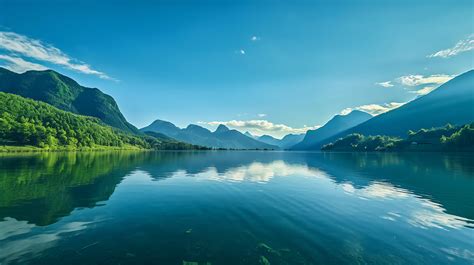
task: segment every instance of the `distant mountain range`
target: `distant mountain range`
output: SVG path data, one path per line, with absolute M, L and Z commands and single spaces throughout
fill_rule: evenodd
M 263 135 L 259 137 L 254 136 L 257 140 L 268 144 L 277 146 L 281 148 L 282 149 L 288 149 L 300 142 L 304 139 L 305 135 L 306 134 L 289 134 L 280 139 L 278 139 L 273 137 L 269 135 Z
M 45 102 L 60 109 L 74 113 L 98 118 L 104 123 L 116 128 L 129 132 L 137 133 L 138 129 L 127 121 L 120 111 L 117 104 L 113 98 L 96 88 L 89 88 L 81 86 L 77 82 L 70 78 L 60 74 L 52 70 L 40 71 L 29 71 L 19 74 L 0 67 L 0 92 L 12 93 L 24 97 Z
M 372 118 L 372 115 L 362 111 L 354 110 L 346 115 L 336 115 L 329 121 L 323 126 L 315 130 L 309 130 L 306 134 L 301 142 L 290 148 L 296 150 L 302 150 L 307 149 L 311 147 L 317 143 L 323 141 L 328 138 L 346 130 L 366 121 Z
M 236 130 L 231 130 L 224 125 L 219 125 L 217 129 L 213 132 L 200 126 L 192 124 L 183 129 L 179 128 L 170 122 L 160 120 L 156 120 L 150 125 L 139 130 L 143 132 L 153 132 L 160 133 L 180 141 L 193 144 L 198 145 L 216 148 L 237 149 L 278 149 L 278 146 L 269 144 L 259 141 Z
M 302 150 L 318 150 L 326 144 L 333 142 L 350 134 L 357 133 L 368 136 L 373 135 L 381 135 L 405 138 L 409 130 L 415 131 L 425 128 L 441 127 L 449 123 L 458 126 L 472 123 L 474 119 L 474 69 L 454 78 L 428 94 L 420 97 L 398 108 L 374 117 L 367 113 L 357 110 L 345 115 L 337 115 L 320 128 L 308 131 L 305 135 L 290 134 L 279 140 L 269 135 L 257 136 L 251 135 L 248 131 L 244 134 L 221 125 L 213 132 L 198 125 L 190 125 L 182 130 L 169 122 L 157 120 L 148 126 L 139 130 L 127 121 L 120 111 L 117 104 L 113 98 L 96 88 L 88 88 L 80 85 L 72 79 L 51 70 L 41 71 L 29 71 L 19 74 L 0 67 L 0 92 L 14 94 L 49 104 L 59 109 L 76 114 L 98 118 L 101 125 L 105 124 L 116 128 L 123 132 L 134 134 L 138 140 L 122 136 L 133 145 L 137 141 L 142 142 L 141 146 L 151 146 L 156 144 L 149 137 L 159 141 L 161 148 L 189 148 L 173 141 L 173 139 L 196 145 L 218 148 L 235 149 L 279 149 Z M 57 113 L 52 109 L 41 116 L 45 120 L 37 121 L 49 127 L 46 116 Z M 12 101 L 26 106 L 31 104 L 15 97 Z M 83 143 L 95 143 L 93 137 Z M 64 135 L 52 135 L 60 140 Z M 19 110 L 18 108 L 11 112 L 15 116 Z M 4 128 L 8 133 L 12 133 L 8 128 Z M 78 123 L 84 121 L 78 118 Z
M 323 145 L 334 141 L 347 135 L 354 133 L 358 133 L 364 135 L 380 135 L 406 137 L 409 130 L 416 131 L 424 128 L 427 129 L 437 127 L 442 127 L 447 124 L 458 125 L 468 124 L 474 121 L 474 69 L 456 77 L 442 85 L 427 95 L 418 98 L 398 108 L 374 117 L 353 127 L 336 134 L 330 137 L 314 142 L 310 145 L 306 145 L 301 149 L 319 150 Z

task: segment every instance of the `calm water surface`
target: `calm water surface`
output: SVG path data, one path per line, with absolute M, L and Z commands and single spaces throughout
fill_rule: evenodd
M 437 154 L 378 154 L 266 152 L 95 152 L 91 153 L 52 153 L 0 156 L 0 264 L 188 264 L 474 264 L 474 154 L 447 155 Z

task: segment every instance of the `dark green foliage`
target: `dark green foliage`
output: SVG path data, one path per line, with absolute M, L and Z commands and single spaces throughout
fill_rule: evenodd
M 466 125 L 462 127 L 462 128 L 451 135 L 452 136 L 447 137 L 443 135 L 441 138 L 441 143 L 445 145 L 450 147 L 452 149 L 465 149 L 474 150 L 474 123 L 468 125 Z
M 145 132 L 143 137 L 150 145 L 151 149 L 164 150 L 210 150 L 210 148 L 186 143 L 178 141 L 172 138 L 160 133 L 152 132 Z
M 364 136 L 360 134 L 352 134 L 340 139 L 333 143 L 323 146 L 322 150 L 358 151 L 379 151 L 392 150 L 396 146 L 403 140 L 395 137 L 383 136 Z
M 351 134 L 332 143 L 323 146 L 321 150 L 330 151 L 474 151 L 474 123 L 456 127 L 449 124 L 441 128 L 421 129 L 417 132 L 409 131 L 407 139 L 403 140 L 397 137 L 383 136 L 364 136 L 360 134 Z
M 83 87 L 72 79 L 51 70 L 41 71 L 28 71 L 22 74 L 15 73 L 0 67 L 0 92 L 6 92 L 45 102 L 60 109 L 78 114 L 99 118 L 103 122 L 113 127 L 117 128 L 130 132 L 137 133 L 138 131 L 134 126 L 128 123 L 120 111 L 117 104 L 114 99 L 110 96 L 101 92 L 100 89 Z
M 28 145 L 50 149 L 56 149 L 63 147 L 70 149 L 95 148 L 99 146 L 127 148 L 131 147 L 145 149 L 194 149 L 199 148 L 186 144 L 177 142 L 173 140 L 144 135 L 134 135 L 111 127 L 102 123 L 98 118 L 83 116 L 60 110 L 46 103 L 24 98 L 16 95 L 0 92 L 0 144 L 21 146 Z

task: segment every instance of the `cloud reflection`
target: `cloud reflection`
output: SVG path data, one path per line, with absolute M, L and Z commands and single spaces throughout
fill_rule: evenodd
M 347 194 L 354 195 L 362 199 L 381 200 L 391 199 L 392 200 L 399 200 L 395 206 L 404 205 L 404 216 L 394 212 L 387 212 L 387 214 L 381 216 L 381 218 L 390 221 L 406 220 L 410 225 L 424 229 L 430 228 L 447 229 L 458 229 L 470 226 L 468 219 L 446 213 L 446 211 L 442 206 L 424 198 L 418 196 L 405 189 L 394 186 L 388 183 L 380 182 L 373 182 L 369 185 L 362 188 L 356 188 L 350 183 L 346 183 L 340 184 L 341 189 Z
M 268 163 L 254 162 L 248 165 L 231 168 L 220 174 L 215 167 L 211 167 L 200 173 L 194 175 L 194 176 L 210 180 L 237 182 L 245 182 L 243 181 L 265 183 L 276 177 L 298 176 L 303 177 L 318 177 L 329 178 L 325 172 L 316 169 L 312 169 L 304 165 L 290 165 L 281 160 Z
M 33 224 L 29 224 L 24 221 L 18 221 L 12 218 L 5 218 L 0 224 L 0 256 L 1 264 L 7 264 L 13 261 L 21 261 L 26 258 L 37 255 L 49 248 L 54 247 L 64 234 L 85 230 L 90 222 L 72 222 L 64 224 L 53 231 L 36 233 L 40 228 Z

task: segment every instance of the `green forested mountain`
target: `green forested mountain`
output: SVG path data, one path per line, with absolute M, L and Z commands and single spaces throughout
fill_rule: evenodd
M 315 130 L 309 130 L 302 141 L 294 145 L 291 149 L 299 150 L 304 149 L 308 149 L 313 145 L 348 129 L 364 122 L 372 118 L 372 115 L 362 111 L 355 110 L 345 115 L 335 115 L 334 117 L 321 127 Z
M 328 151 L 470 151 L 474 151 L 474 123 L 461 126 L 453 126 L 449 124 L 441 128 L 423 129 L 415 132 L 409 131 L 406 140 L 396 137 L 376 135 L 377 136 L 366 136 L 355 133 L 339 139 L 334 142 L 323 146 L 321 150 Z
M 83 116 L 60 110 L 46 103 L 29 99 L 16 95 L 0 92 L 0 145 L 15 146 L 22 146 L 27 145 L 50 149 L 75 149 L 108 147 L 154 149 L 184 149 L 197 148 L 188 144 L 180 143 L 168 138 L 162 138 L 158 135 L 153 136 L 141 135 L 137 135 L 125 132 L 102 123 L 99 119 L 93 117 Z
M 313 144 L 308 149 L 319 150 L 323 145 L 348 135 L 356 133 L 364 135 L 382 135 L 404 137 L 409 130 L 417 131 L 423 128 L 430 128 L 443 126 L 446 124 L 461 125 L 470 123 L 474 121 L 474 69 L 452 79 L 430 93 L 424 96 L 418 98 L 398 108 L 374 117 L 367 121 L 325 140 Z
M 222 124 L 213 132 L 200 126 L 192 124 L 182 129 L 169 122 L 160 120 L 156 120 L 150 125 L 140 129 L 143 132 L 157 132 L 186 143 L 215 148 L 238 149 L 278 149 L 278 147 L 273 145 L 267 144 L 245 135 L 235 130 L 231 130 Z
M 0 92 L 5 92 L 19 95 L 28 98 L 45 102 L 60 109 L 78 114 L 95 117 L 109 125 L 129 132 L 139 132 L 132 124 L 128 123 L 120 111 L 116 102 L 111 96 L 103 93 L 98 88 L 89 88 L 81 86 L 77 82 L 70 78 L 60 74 L 52 70 L 40 71 L 29 71 L 19 74 L 0 67 Z

